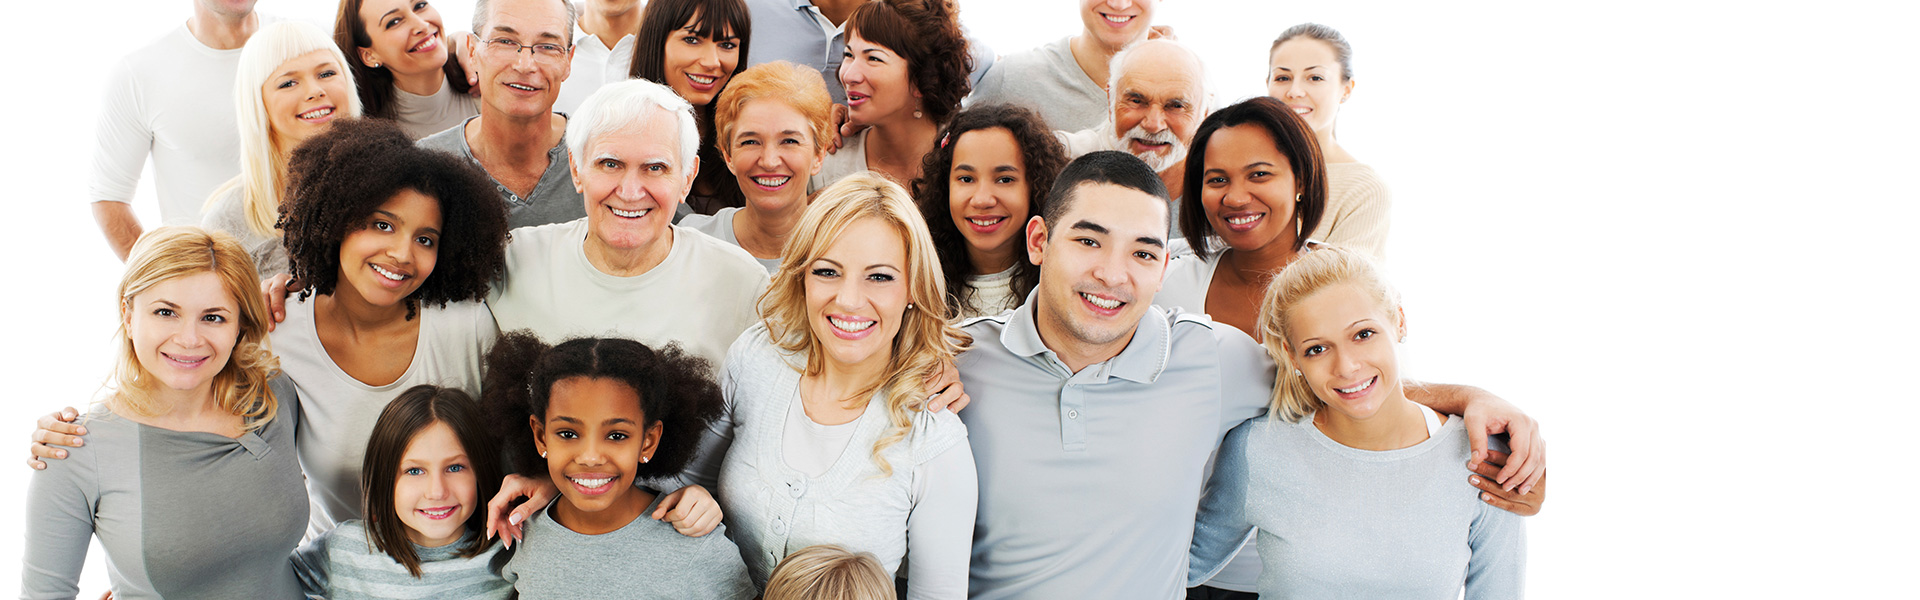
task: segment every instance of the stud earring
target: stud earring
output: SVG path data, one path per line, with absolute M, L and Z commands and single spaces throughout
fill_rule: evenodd
M 1296 196 L 1296 202 L 1303 202 L 1304 198 L 1302 193 L 1297 193 Z
M 644 456 L 640 459 L 643 464 L 649 462 L 650 458 L 651 457 Z
M 912 310 L 915 308 L 915 304 L 910 302 L 906 307 L 907 310 Z
M 547 454 L 545 451 L 541 451 L 543 452 L 540 452 L 540 456 L 543 458 L 547 458 Z
M 1303 372 L 1299 370 L 1294 368 L 1293 373 L 1296 376 L 1303 376 Z

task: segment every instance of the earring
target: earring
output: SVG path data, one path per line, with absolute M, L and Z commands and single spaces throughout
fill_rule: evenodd
M 1294 368 L 1293 373 L 1296 376 L 1303 376 L 1303 372 L 1299 370 Z
M 649 462 L 650 458 L 651 457 L 644 456 L 640 459 L 643 464 Z
M 910 302 L 910 303 L 906 305 L 906 309 L 908 310 L 912 310 L 915 308 L 915 304 Z
M 924 118 L 921 110 L 915 110 L 913 114 L 913 118 L 918 119 Z
M 540 456 L 543 458 L 547 458 L 547 454 L 545 451 L 541 451 L 543 452 L 540 452 Z
M 1304 198 L 1302 193 L 1297 193 L 1296 196 L 1296 202 L 1303 202 Z
M 378 68 L 382 65 L 376 60 L 371 60 L 373 61 L 368 61 L 368 68 Z

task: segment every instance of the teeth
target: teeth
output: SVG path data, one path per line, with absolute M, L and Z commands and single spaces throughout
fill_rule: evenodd
M 1229 224 L 1238 225 L 1244 225 L 1252 223 L 1260 219 L 1263 215 L 1256 214 L 1240 217 L 1230 218 L 1226 219 Z
M 186 359 L 171 355 L 167 355 L 167 358 L 175 362 L 192 365 L 198 364 L 205 361 L 208 357 L 205 356 L 191 359 Z
M 1104 15 L 1103 16 L 1108 22 L 1120 24 L 1129 22 L 1133 17 L 1130 16 Z
M 393 281 L 403 281 L 407 276 L 384 269 L 377 265 L 370 265 L 377 273 L 386 278 Z
M 614 479 L 610 478 L 582 479 L 583 478 L 570 478 L 570 480 L 582 486 L 590 489 L 603 487 L 609 484 Z
M 516 89 L 527 91 L 537 91 L 537 89 L 530 86 L 524 84 L 514 83 L 508 83 L 507 86 Z
M 848 321 L 832 317 L 828 317 L 831 324 L 835 327 L 839 329 L 851 332 L 856 332 L 863 331 L 874 325 L 878 321 Z
M 990 226 L 1004 221 L 1007 218 L 1003 216 L 1001 217 L 970 217 L 966 219 L 972 223 L 983 227 Z
M 1292 110 L 1297 114 L 1305 114 L 1310 113 L 1312 109 L 1308 107 L 1294 107 Z
M 1353 388 L 1335 388 L 1337 392 L 1344 394 L 1353 394 L 1367 389 L 1371 387 L 1377 378 L 1371 379 Z
M 643 216 L 648 213 L 650 209 L 645 209 L 634 211 L 625 211 L 609 207 L 612 212 L 617 216 L 628 218 L 638 218 Z
M 1089 302 L 1103 309 L 1111 310 L 1116 308 L 1123 304 L 1121 301 L 1117 300 L 1106 299 L 1083 293 L 1081 295 Z
M 451 513 L 455 510 L 455 507 L 447 507 L 445 508 L 436 510 L 428 509 L 423 509 L 422 512 L 430 516 L 437 517 L 445 516 Z
M 717 77 L 699 75 L 690 73 L 686 75 L 696 83 L 703 85 L 708 85 L 717 81 Z
M 416 52 L 426 50 L 431 50 L 437 47 L 436 43 L 438 38 L 437 39 L 437 31 L 435 36 L 431 36 L 414 47 L 410 50 Z
M 331 115 L 334 109 L 330 107 L 324 107 L 303 113 L 297 116 L 303 119 L 313 119 Z
M 759 184 L 768 187 L 778 187 L 783 185 L 791 179 L 791 176 L 756 176 L 751 179 Z

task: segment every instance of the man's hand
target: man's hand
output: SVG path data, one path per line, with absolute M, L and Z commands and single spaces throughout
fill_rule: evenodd
M 502 536 L 502 541 L 509 549 L 514 542 L 521 540 L 525 521 L 552 501 L 558 494 L 558 490 L 550 480 L 536 479 L 512 473 L 503 480 L 500 490 L 487 506 L 487 526 L 485 534 L 489 540 L 497 534 Z M 528 500 L 515 507 L 515 502 L 523 497 Z
M 690 485 L 668 494 L 661 498 L 659 505 L 650 518 L 672 524 L 678 533 L 688 537 L 700 537 L 712 532 L 722 522 L 723 514 L 717 502 L 703 486 Z
M 1477 461 L 1489 460 L 1488 436 L 1495 434 L 1508 433 L 1511 457 L 1492 479 L 1504 490 L 1525 494 L 1531 491 L 1545 475 L 1546 467 L 1545 443 L 1536 422 L 1510 403 L 1483 391 L 1477 391 L 1469 401 L 1463 415 L 1473 457 Z
M 80 436 L 85 435 L 86 428 L 75 423 L 78 418 L 78 411 L 70 406 L 42 417 L 38 421 L 36 430 L 32 433 L 31 453 L 27 463 L 32 469 L 45 470 L 48 465 L 41 459 L 66 459 L 67 451 L 52 446 L 79 447 L 84 446 L 84 440 Z
M 1538 514 L 1542 507 L 1546 493 L 1545 474 L 1541 476 L 1538 483 L 1525 493 L 1518 493 L 1504 489 L 1493 483 L 1492 478 L 1509 462 L 1509 455 L 1495 450 L 1487 450 L 1487 460 L 1479 461 L 1469 460 L 1468 466 L 1476 475 L 1469 475 L 1469 482 L 1482 491 L 1480 498 L 1488 504 L 1524 517 Z
M 965 393 L 964 386 L 960 381 L 957 369 L 950 360 L 942 362 L 939 369 L 929 376 L 925 390 L 930 396 L 924 408 L 930 412 L 937 412 L 943 409 L 958 413 L 970 403 L 970 397 Z
M 1178 40 L 1172 27 L 1167 25 L 1156 25 L 1149 28 L 1148 39 L 1159 39 Z

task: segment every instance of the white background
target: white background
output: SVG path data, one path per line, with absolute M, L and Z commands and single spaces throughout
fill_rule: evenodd
M 1420 379 L 1479 384 L 1521 405 L 1547 425 L 1553 474 L 1546 512 L 1530 520 L 1529 592 L 1534 598 L 1882 596 L 1913 593 L 1914 583 L 1895 577 L 1917 564 L 1913 453 L 1904 437 L 1920 422 L 1913 385 L 1916 192 L 1910 184 L 1917 162 L 1914 3 L 1551 2 L 1324 2 L 1167 0 L 1158 19 L 1203 54 L 1220 104 L 1262 93 L 1266 47 L 1288 25 L 1313 20 L 1340 28 L 1354 44 L 1358 85 L 1339 122 L 1343 145 L 1384 174 L 1395 193 L 1390 261 L 1410 315 L 1409 375 Z M 1 238 L 0 447 L 22 450 L 33 416 L 90 399 L 108 371 L 119 265 L 98 234 L 83 196 L 98 100 L 111 61 L 185 20 L 186 0 L 10 3 L 0 167 L 15 226 Z M 1051 41 L 1080 29 L 1070 0 L 961 0 L 963 21 L 1002 55 Z M 0 463 L 0 595 L 17 588 L 26 467 Z M 259 10 L 331 24 L 333 1 L 261 0 Z M 450 27 L 464 29 L 471 7 L 454 0 L 439 5 Z M 145 223 L 158 223 L 148 176 L 137 205 Z M 86 572 L 88 598 L 105 589 L 103 563 Z

